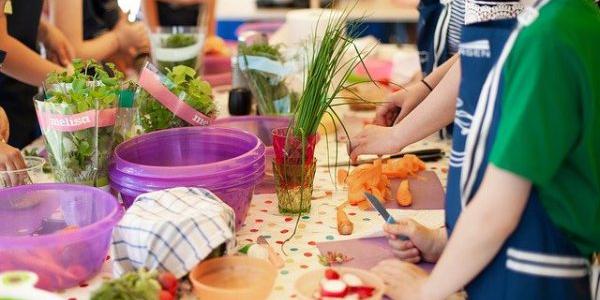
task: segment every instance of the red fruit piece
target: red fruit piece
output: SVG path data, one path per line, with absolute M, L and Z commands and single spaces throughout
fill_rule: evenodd
M 345 297 L 348 293 L 347 285 L 342 281 L 340 280 L 327 280 L 321 284 L 321 296 L 324 297 L 330 297 L 334 298 L 336 297 L 341 298 Z
M 372 296 L 373 296 L 374 291 L 375 289 L 374 287 L 364 286 L 359 286 L 357 287 L 349 287 L 349 291 L 347 291 L 351 294 L 355 293 L 359 295 L 360 299 L 368 298 Z
M 161 290 L 159 294 L 159 300 L 174 300 L 174 296 L 172 294 L 165 290 Z
M 167 272 L 163 273 L 162 273 L 158 276 L 158 280 L 162 288 L 162 289 L 167 291 L 172 295 L 174 296 L 176 294 L 178 283 L 177 279 L 172 273 Z
M 329 280 L 336 280 L 340 278 L 340 275 L 335 270 L 331 269 L 326 269 L 325 272 L 325 278 Z

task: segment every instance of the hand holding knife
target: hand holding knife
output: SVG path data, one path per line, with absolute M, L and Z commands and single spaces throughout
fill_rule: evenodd
M 382 216 L 386 223 L 391 224 L 395 224 L 396 222 L 395 220 L 387 210 L 382 204 L 378 198 L 372 194 L 368 192 L 364 192 L 367 199 L 370 203 L 373 208 Z M 399 235 L 396 237 L 400 240 L 408 240 L 408 237 L 403 235 Z

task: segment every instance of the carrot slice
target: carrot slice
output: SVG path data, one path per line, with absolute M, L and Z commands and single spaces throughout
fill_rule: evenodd
M 361 187 L 352 186 L 349 188 L 348 195 L 348 202 L 353 205 L 365 200 L 364 191 L 365 190 Z
M 363 210 L 368 210 L 372 207 L 371 206 L 369 202 L 365 200 L 366 201 L 362 201 L 357 204 L 360 209 Z
M 340 185 L 345 185 L 348 177 L 348 171 L 345 169 L 338 169 L 337 174 L 337 184 Z
M 410 206 L 412 203 L 412 196 L 410 192 L 410 189 L 408 180 L 402 180 L 396 194 L 396 200 L 399 205 L 404 207 L 406 206 Z

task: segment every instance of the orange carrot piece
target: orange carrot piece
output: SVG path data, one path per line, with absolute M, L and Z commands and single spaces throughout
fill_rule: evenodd
M 349 175 L 347 170 L 345 169 L 338 169 L 337 174 L 337 184 L 340 185 L 345 185 L 347 181 Z
M 369 202 L 365 200 L 366 201 L 362 201 L 357 204 L 360 209 L 363 210 L 368 210 L 372 207 L 371 206 Z
M 412 203 L 412 196 L 410 192 L 409 184 L 408 180 L 402 180 L 396 194 L 396 200 L 399 205 L 404 207 L 406 206 L 410 206 Z
M 350 186 L 348 192 L 348 202 L 351 204 L 356 204 L 360 202 L 365 200 L 364 192 L 363 188 L 359 186 L 360 187 Z

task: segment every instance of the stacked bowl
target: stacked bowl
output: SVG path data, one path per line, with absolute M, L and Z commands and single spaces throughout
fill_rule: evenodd
M 111 189 L 120 196 L 127 208 L 139 194 L 176 187 L 202 187 L 211 191 L 234 209 L 236 216 L 236 228 L 240 227 L 246 217 L 255 186 L 263 179 L 265 163 L 265 146 L 256 136 L 238 129 L 207 127 L 188 127 L 165 130 L 146 134 L 132 139 L 117 146 L 109 171 Z

